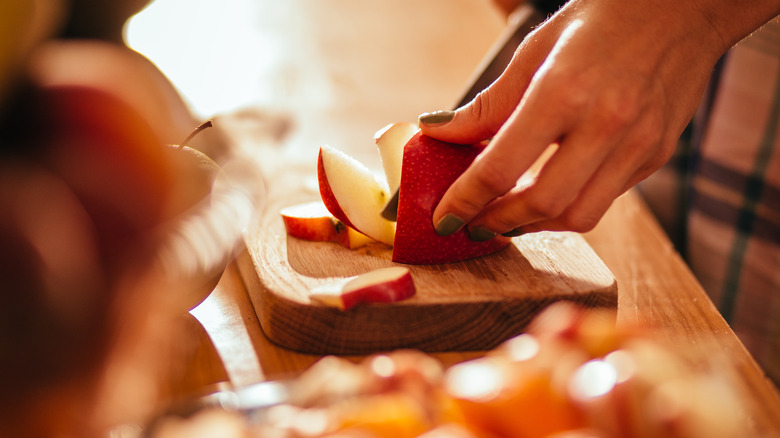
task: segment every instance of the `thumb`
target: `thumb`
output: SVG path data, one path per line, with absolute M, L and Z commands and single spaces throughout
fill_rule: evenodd
M 455 111 L 438 111 L 421 114 L 418 119 L 418 125 L 423 133 L 443 141 L 460 144 L 473 144 L 494 136 L 516 108 L 522 96 L 524 88 L 512 83 L 505 73 L 486 89 L 481 92 L 470 102 Z
M 481 92 L 470 102 L 454 111 L 438 111 L 422 114 L 418 119 L 418 124 L 424 134 L 447 142 L 463 144 L 473 144 L 493 137 L 518 106 L 533 77 L 548 55 L 560 32 L 560 26 L 557 22 L 565 19 L 556 20 L 554 15 L 552 18 L 533 31 L 534 38 L 526 38 L 519 46 L 505 70 L 490 86 Z

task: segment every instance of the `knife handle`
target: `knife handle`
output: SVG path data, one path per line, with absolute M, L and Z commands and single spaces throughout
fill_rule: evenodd
M 551 14 L 557 11 L 567 1 L 555 0 L 528 0 L 513 11 L 509 16 L 508 25 L 491 48 L 486 56 L 480 64 L 469 83 L 470 85 L 455 106 L 456 109 L 470 102 L 480 92 L 485 89 L 501 75 L 513 56 L 516 49 L 526 36 L 530 32 L 544 21 Z

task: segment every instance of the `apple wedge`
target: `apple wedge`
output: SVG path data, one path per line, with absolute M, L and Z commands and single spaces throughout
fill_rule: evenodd
M 354 277 L 348 277 L 335 282 L 312 289 L 309 295 L 311 300 L 327 306 L 335 307 L 344 310 L 348 310 L 360 304 L 377 303 L 387 303 L 396 302 L 414 296 L 416 290 L 412 276 L 408 268 L 404 267 L 391 267 L 374 270 Z
M 399 122 L 390 124 L 378 131 L 375 135 L 375 140 L 380 156 L 390 193 L 394 193 L 398 189 L 401 179 L 401 172 L 404 147 L 411 137 L 415 135 L 419 130 L 416 124 L 408 122 Z
M 496 252 L 508 246 L 511 239 L 500 235 L 486 242 L 475 242 L 470 240 L 465 229 L 448 236 L 441 236 L 436 233 L 432 219 L 434 210 L 448 188 L 466 169 L 483 149 L 484 145 L 454 145 L 417 133 L 405 145 L 403 158 L 401 179 L 399 189 L 399 201 L 396 232 L 393 249 L 393 261 L 410 264 L 436 264 L 456 262 L 474 258 Z
M 375 141 L 379 151 L 386 178 L 388 184 L 389 192 L 393 194 L 391 198 L 385 206 L 381 214 L 386 220 L 397 221 L 398 197 L 398 187 L 400 183 L 403 154 L 404 147 L 410 138 L 419 131 L 418 125 L 408 122 L 401 122 L 388 125 L 375 133 Z
M 335 242 L 349 249 L 355 249 L 373 243 L 378 242 L 346 225 L 341 221 L 333 217 L 321 201 L 312 201 L 283 208 L 280 213 L 288 235 L 300 239 L 312 241 Z
M 466 231 L 462 230 L 448 236 L 441 236 L 436 233 L 432 220 L 434 209 L 449 187 L 466 169 L 484 148 L 485 144 L 457 145 L 440 141 L 424 135 L 412 124 L 403 122 L 390 125 L 377 133 L 376 140 L 388 181 L 398 181 L 398 208 L 395 222 L 387 217 L 385 206 L 388 202 L 388 191 L 394 183 L 381 182 L 370 170 L 353 158 L 334 148 L 325 146 L 320 149 L 318 168 L 320 191 L 324 204 L 333 216 L 359 231 L 381 242 L 393 246 L 392 260 L 399 263 L 412 264 L 438 264 L 462 261 L 497 252 L 509 245 L 511 239 L 500 235 L 484 243 L 470 240 Z
M 364 165 L 340 150 L 326 145 L 320 148 L 318 159 L 318 178 L 320 193 L 324 204 L 330 213 L 345 224 L 378 241 L 392 246 L 395 234 L 395 223 L 382 217 L 381 212 L 388 200 L 388 189 L 386 183 L 382 181 Z

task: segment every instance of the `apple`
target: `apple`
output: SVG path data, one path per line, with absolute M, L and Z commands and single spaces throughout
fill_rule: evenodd
M 8 320 L 20 342 L 11 345 L 17 373 L 7 374 L 14 390 L 0 392 L 14 395 L 0 398 L 0 405 L 13 407 L 0 429 L 9 425 L 38 436 L 93 436 L 97 431 L 77 430 L 101 419 L 98 412 L 117 412 L 111 402 L 98 395 L 103 382 L 110 382 L 112 388 L 133 383 L 122 379 L 103 379 L 120 368 L 132 368 L 144 388 L 122 399 L 138 407 L 154 405 L 144 384 L 159 374 L 130 365 L 142 357 L 140 345 L 153 345 L 167 336 L 146 337 L 146 324 L 160 324 L 171 295 L 180 285 L 163 289 L 151 267 L 159 241 L 158 227 L 172 216 L 171 201 L 194 187 L 181 179 L 164 148 L 169 138 L 178 142 L 185 135 L 166 136 L 175 117 L 154 87 L 161 75 L 153 75 L 129 49 L 82 42 L 58 42 L 36 44 L 13 99 L 3 109 L 0 145 L 11 152 L 4 157 L 0 191 L 38 196 L 23 202 L 2 203 L 12 228 L 0 226 L 0 240 L 11 243 L 8 256 L 17 255 L 15 269 L 4 271 L 10 299 L 2 315 L 17 315 Z M 80 411 L 80 422 L 71 421 L 74 411 Z M 21 342 L 30 339 L 43 340 L 43 332 L 47 342 Z
M 500 236 L 485 242 L 475 242 L 470 240 L 466 231 L 462 230 L 449 236 L 441 236 L 436 233 L 432 220 L 433 210 L 447 189 L 484 148 L 484 144 L 470 145 L 453 145 L 423 135 L 410 124 L 398 123 L 380 130 L 376 137 L 388 181 L 381 181 L 364 165 L 341 151 L 329 146 L 321 147 L 318 161 L 318 179 L 323 202 L 332 215 L 357 230 L 381 242 L 393 246 L 392 261 L 408 264 L 435 264 L 457 262 L 497 252 L 509 245 L 511 238 Z M 383 214 L 388 201 L 389 182 L 398 180 L 398 209 L 397 224 Z
M 107 253 L 120 254 L 125 246 L 139 246 L 139 235 L 150 235 L 150 230 L 177 217 L 210 191 L 210 186 L 192 178 L 182 170 L 200 164 L 197 156 L 184 148 L 173 150 L 165 146 L 179 143 L 197 124 L 164 75 L 143 57 L 126 47 L 98 41 L 63 41 L 44 42 L 31 53 L 25 98 L 16 104 L 5 123 L 14 131 L 7 136 L 18 139 L 14 146 L 38 159 L 72 188 L 90 214 L 100 235 L 101 247 Z M 214 174 L 199 171 L 208 179 Z
M 283 208 L 280 213 L 288 235 L 300 239 L 314 241 L 335 242 L 349 249 L 354 249 L 371 244 L 377 241 L 359 232 L 333 217 L 321 201 L 313 201 Z
M 81 86 L 102 90 L 123 102 L 139 114 L 154 131 L 163 144 L 180 144 L 198 123 L 179 93 L 163 73 L 144 56 L 125 46 L 94 40 L 52 40 L 40 45 L 31 56 L 31 78 L 38 86 L 67 87 Z M 212 129 L 198 135 L 199 139 L 210 139 L 219 131 Z
M 388 200 L 388 188 L 385 182 L 381 180 L 364 165 L 342 151 L 326 145 L 320 148 L 318 159 L 318 179 L 321 197 L 324 204 L 332 215 L 349 226 L 378 241 L 392 246 L 395 234 L 395 223 L 382 217 L 381 212 Z
M 398 197 L 398 188 L 400 184 L 403 152 L 405 145 L 411 137 L 420 130 L 415 124 L 408 122 L 400 122 L 391 124 L 380 130 L 375 135 L 375 141 L 378 148 L 390 192 L 393 194 L 381 213 L 384 218 L 393 221 L 397 221 Z
M 123 33 L 125 24 L 130 17 L 139 12 L 151 2 L 150 0 L 116 0 L 112 1 L 96 0 L 69 0 L 69 15 L 61 36 L 66 38 L 91 39 L 97 39 L 119 44 L 123 44 Z
M 344 310 L 348 310 L 359 304 L 396 302 L 413 296 L 417 291 L 411 274 L 408 268 L 395 266 L 373 270 L 356 276 L 344 278 L 338 281 L 317 287 L 310 291 L 310 299 L 321 304 L 338 308 Z
M 416 124 L 408 122 L 399 122 L 390 124 L 378 131 L 375 135 L 375 141 L 379 152 L 390 193 L 397 192 L 401 179 L 401 172 L 404 147 L 411 137 L 415 135 L 419 130 Z
M 465 229 L 448 236 L 441 236 L 436 233 L 432 219 L 434 209 L 452 183 L 460 176 L 483 149 L 485 145 L 455 145 L 443 142 L 417 132 L 405 145 L 399 191 L 399 204 L 397 225 L 393 251 L 393 260 L 400 263 L 417 264 L 432 264 L 447 263 L 465 260 L 496 252 L 508 246 L 511 239 L 501 236 L 482 242 L 475 242 L 470 239 Z
M 65 16 L 65 2 L 61 0 L 3 0 L 0 11 L 0 111 L 14 99 L 14 94 L 24 77 L 24 71 L 30 55 L 40 43 L 55 35 Z

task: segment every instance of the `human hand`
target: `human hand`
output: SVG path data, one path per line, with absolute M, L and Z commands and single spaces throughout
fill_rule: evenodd
M 758 13 L 727 27 L 717 20 L 739 17 L 737 10 L 712 12 L 709 0 L 695 2 L 657 1 L 573 0 L 524 40 L 504 74 L 472 102 L 456 111 L 425 114 L 419 120 L 424 134 L 455 143 L 472 143 L 493 137 L 490 145 L 449 189 L 434 212 L 433 220 L 439 234 L 448 235 L 467 223 L 470 236 L 475 240 L 486 240 L 499 233 L 512 235 L 541 230 L 587 231 L 595 226 L 615 198 L 659 168 L 670 156 L 680 134 L 695 111 L 715 62 L 730 45 L 776 13 L 777 6 L 765 7 L 760 18 Z M 531 181 L 518 186 L 518 179 L 553 142 L 559 144 L 558 150 Z

